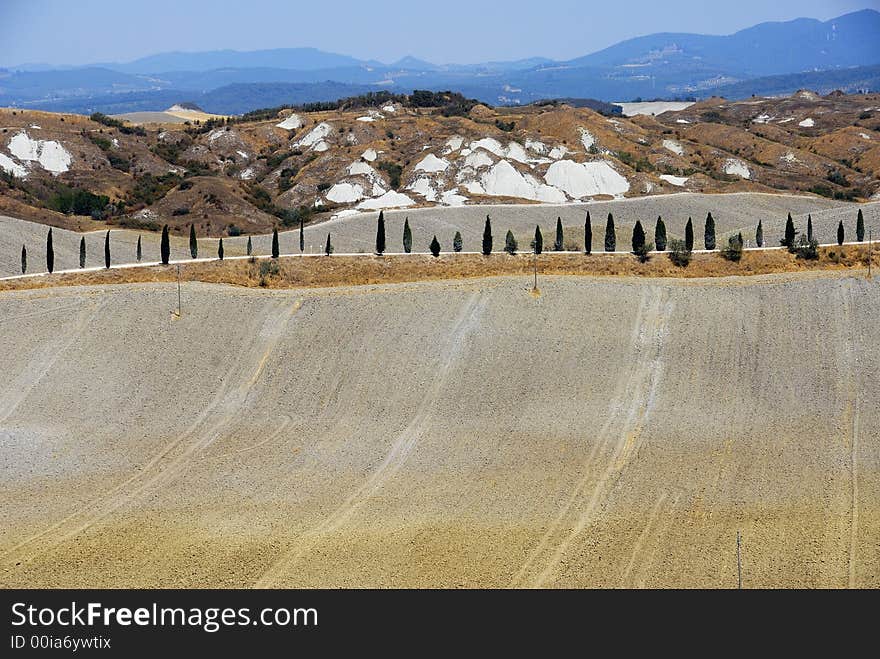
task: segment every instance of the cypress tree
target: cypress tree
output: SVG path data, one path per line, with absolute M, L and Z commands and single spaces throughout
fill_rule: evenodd
M 330 233 L 328 233 L 325 248 L 325 255 L 327 256 L 331 255 L 333 251 L 333 247 L 331 241 Z
M 162 264 L 168 264 L 170 256 L 170 246 L 168 225 L 164 225 L 162 232 L 160 250 Z
M 280 251 L 279 248 L 279 240 L 277 227 L 273 228 L 271 255 L 272 258 L 275 259 L 279 258 Z
M 865 232 L 864 221 L 863 214 L 860 208 L 857 215 L 856 234 L 857 242 L 864 242 Z
M 808 214 L 807 235 L 808 241 L 812 241 L 813 237 L 813 229 L 811 217 L 811 214 Z
M 462 251 L 463 245 L 462 237 L 459 231 L 456 231 L 453 241 L 453 248 L 454 252 L 458 253 Z
M 787 218 L 785 229 L 784 238 L 780 242 L 780 244 L 791 249 L 794 245 L 795 237 L 797 232 L 796 230 L 790 212 Z
M 105 235 L 104 252 L 105 268 L 109 269 L 111 264 L 110 241 L 110 231 L 108 230 Z
M 705 249 L 710 250 L 714 250 L 716 246 L 715 227 L 715 223 L 711 213 L 709 212 L 706 219 L 704 235 L 704 239 Z
M 667 244 L 667 236 L 665 224 L 659 215 L 655 227 L 655 243 L 657 251 L 665 251 Z
M 642 255 L 645 251 L 645 233 L 640 221 L 638 219 L 632 231 L 632 252 L 637 255 Z
M 218 249 L 218 259 L 222 261 L 224 258 L 224 249 L 222 236 L 219 240 Z
M 511 230 L 508 230 L 506 234 L 505 241 L 505 248 L 504 248 L 507 253 L 512 255 L 516 253 L 518 246 L 517 242 Z
M 21 257 L 21 270 L 22 274 L 26 274 L 27 268 L 27 253 L 26 246 L 22 244 Z
M 592 234 L 591 219 L 589 211 L 588 211 L 586 216 L 584 228 L 584 246 L 585 254 L 591 254 L 592 244 Z
M 563 251 L 563 229 L 560 216 L 557 219 L 555 241 L 553 247 L 554 251 Z
M 543 240 L 542 233 L 539 226 L 536 224 L 535 234 L 532 246 L 533 246 L 534 252 L 537 255 L 541 254 L 543 250 Z
M 435 234 L 430 244 L 430 249 L 431 253 L 434 257 L 438 257 L 440 253 L 441 248 L 436 236 Z
M 616 239 L 614 222 L 612 214 L 610 212 L 607 218 L 605 236 L 605 252 L 614 252 L 616 249 Z
M 246 251 L 247 256 L 251 256 L 252 254 L 252 240 L 250 236 L 248 236 Z
M 492 235 L 490 218 L 487 214 L 482 241 L 482 254 L 487 255 L 491 254 L 493 245 L 493 239 Z
M 693 252 L 694 241 L 694 237 L 692 220 L 689 216 L 685 229 L 685 247 L 688 253 Z
M 837 231 L 837 237 L 838 245 L 841 246 L 843 245 L 845 237 L 845 233 L 844 226 L 842 220 L 839 223 Z
M 81 269 L 85 267 L 86 257 L 86 245 L 84 237 L 81 237 L 79 252 L 79 266 Z
M 138 237 L 136 249 L 136 258 L 137 262 L 141 262 L 142 258 L 142 249 L 141 236 L 139 235 Z
M 384 253 L 386 246 L 384 212 L 380 211 L 377 224 L 376 245 L 375 251 L 377 255 L 381 255 Z
M 299 243 L 301 254 L 304 253 L 304 219 L 301 215 L 300 221 Z
M 760 219 L 755 234 L 756 243 L 758 247 L 763 247 L 764 243 L 762 222 Z
M 191 227 L 189 239 L 189 246 L 192 259 L 196 259 L 198 255 L 198 245 L 195 231 L 194 224 L 191 224 Z
M 409 217 L 405 218 L 405 222 L 403 230 L 403 246 L 404 252 L 408 254 L 411 253 L 412 245 L 412 235 L 410 227 L 408 222 L 408 218 Z
M 50 228 L 48 232 L 47 239 L 46 252 L 47 272 L 52 273 L 54 269 L 54 255 L 53 238 L 52 229 Z

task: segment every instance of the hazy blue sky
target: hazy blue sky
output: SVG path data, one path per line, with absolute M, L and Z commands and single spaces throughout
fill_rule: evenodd
M 185 0 L 151 0 L 139 3 L 122 0 L 0 0 L 0 67 L 30 62 L 78 64 L 102 61 L 125 61 L 149 54 L 172 50 L 254 49 L 308 46 L 387 63 L 409 54 L 438 63 L 463 63 L 542 56 L 561 60 L 583 55 L 630 37 L 662 31 L 726 34 L 759 22 L 807 17 L 825 20 L 855 10 L 879 5 L 878 0 L 738 0 L 722 3 L 711 0 L 614 1 L 572 0 L 506 0 L 502 2 L 450 0 L 394 2 L 389 0 L 321 1 L 212 0 L 204 3 Z

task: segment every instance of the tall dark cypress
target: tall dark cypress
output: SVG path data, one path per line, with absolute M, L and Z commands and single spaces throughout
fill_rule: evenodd
M 710 211 L 707 215 L 705 225 L 704 238 L 705 250 L 714 250 L 716 246 L 715 227 L 715 222 Z
M 21 270 L 22 274 L 26 274 L 27 270 L 27 250 L 25 245 L 22 245 L 21 256 Z
M 46 254 L 47 272 L 52 273 L 54 269 L 54 253 L 53 238 L 52 229 L 50 228 L 47 235 Z
M 553 247 L 554 251 L 563 251 L 563 239 L 564 241 L 563 229 L 560 216 L 557 219 L 555 239 Z
M 86 245 L 85 238 L 81 237 L 79 249 L 79 266 L 81 269 L 85 267 L 86 259 Z
M 299 243 L 300 250 L 301 254 L 304 253 L 304 219 L 301 215 L 300 220 Z
M 841 246 L 843 245 L 845 237 L 845 233 L 844 226 L 842 220 L 839 223 L 837 231 L 837 237 L 838 245 Z
M 246 251 L 247 256 L 251 256 L 252 254 L 252 240 L 251 236 L 248 236 Z
M 412 245 L 412 235 L 410 227 L 408 222 L 408 218 L 409 217 L 405 218 L 405 222 L 403 230 L 403 236 L 402 240 L 404 252 L 408 254 L 411 253 Z
M 632 252 L 635 254 L 643 254 L 645 250 L 645 233 L 640 221 L 638 219 L 632 231 Z
M 811 214 L 808 214 L 807 233 L 807 235 L 808 241 L 812 241 L 813 237 L 813 229 L 811 217 Z
M 692 219 L 689 216 L 685 229 L 685 247 L 688 252 L 692 252 L 694 244 L 694 236 Z
M 375 251 L 377 255 L 382 255 L 386 248 L 385 225 L 384 216 L 384 212 L 380 211 L 377 224 L 376 244 Z
M 785 227 L 784 236 L 780 243 L 783 246 L 790 248 L 794 246 L 795 237 L 797 232 L 794 226 L 793 220 L 789 212 Z
M 441 247 L 437 238 L 435 234 L 430 244 L 430 248 L 431 254 L 435 257 L 439 257 Z
M 191 227 L 189 239 L 189 247 L 192 259 L 196 259 L 198 255 L 198 244 L 194 224 L 191 224 Z
M 328 233 L 325 248 L 325 255 L 328 256 L 332 254 L 333 250 L 330 233 Z
M 136 251 L 136 258 L 137 262 L 141 262 L 142 258 L 142 247 L 141 236 L 139 235 L 138 237 Z
M 667 236 L 665 224 L 659 215 L 655 227 L 655 245 L 657 251 L 665 251 L 667 244 Z
M 534 253 L 538 255 L 542 253 L 543 249 L 543 238 L 540 226 L 536 225 L 535 234 L 533 244 Z
M 218 247 L 218 259 L 222 261 L 224 258 L 224 249 L 222 236 L 219 240 Z
M 612 213 L 609 213 L 607 219 L 606 225 L 604 246 L 605 248 L 605 252 L 614 252 L 616 249 L 616 242 L 615 227 Z
M 856 233 L 856 237 L 858 242 L 863 242 L 865 235 L 865 230 L 863 214 L 861 209 L 859 209 L 857 215 Z
M 756 231 L 755 237 L 757 246 L 759 247 L 763 247 L 764 243 L 762 222 L 763 221 L 759 220 Z
M 110 231 L 108 230 L 105 236 L 104 248 L 104 252 L 105 268 L 109 269 L 111 264 L 110 241 Z
M 279 247 L 279 243 L 278 230 L 276 226 L 273 230 L 272 240 L 271 257 L 275 259 L 279 258 L 280 251 Z
M 487 255 L 491 254 L 493 245 L 490 217 L 487 214 L 482 241 L 482 254 Z
M 161 260 L 162 264 L 168 264 L 170 257 L 170 245 L 168 225 L 164 225 L 162 232 L 160 248 Z
M 592 234 L 591 219 L 589 210 L 586 215 L 585 223 L 584 228 L 584 248 L 585 254 L 591 254 L 592 246 Z

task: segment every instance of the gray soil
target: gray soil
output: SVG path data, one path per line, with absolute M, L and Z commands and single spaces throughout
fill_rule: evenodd
M 733 587 L 736 583 L 735 536 L 742 532 L 744 584 L 748 587 L 880 587 L 880 378 L 880 289 L 875 282 L 843 276 L 782 276 L 686 281 L 544 277 L 538 297 L 529 293 L 529 282 L 510 278 L 314 290 L 264 291 L 186 283 L 182 317 L 175 318 L 176 287 L 159 284 L 12 292 L 0 295 L 0 456 L 0 584 L 4 587 L 126 586 L 171 587 L 328 586 L 379 587 L 634 586 Z
M 515 205 L 416 209 L 385 212 L 388 252 L 402 252 L 402 231 L 405 218 L 409 218 L 413 236 L 413 251 L 426 253 L 432 237 L 436 234 L 443 250 L 450 252 L 455 231 L 462 232 L 465 251 L 479 251 L 486 214 L 491 216 L 496 250 L 501 250 L 508 228 L 516 235 L 521 249 L 528 249 L 536 223 L 542 226 L 545 248 L 549 250 L 555 237 L 556 217 L 562 217 L 566 244 L 582 249 L 585 212 L 591 212 L 594 252 L 603 250 L 606 215 L 613 212 L 619 252 L 629 250 L 634 222 L 641 220 L 651 242 L 657 217 L 662 215 L 670 238 L 683 237 L 688 216 L 693 219 L 696 248 L 702 248 L 705 217 L 711 211 L 715 220 L 718 248 L 726 244 L 726 235 L 741 231 L 747 244 L 754 245 L 755 226 L 762 219 L 766 246 L 779 245 L 788 212 L 792 214 L 799 230 L 805 232 L 807 214 L 812 214 L 815 236 L 823 243 L 835 243 L 838 222 L 843 219 L 848 240 L 855 240 L 856 213 L 862 207 L 867 227 L 880 236 L 880 202 L 859 205 L 809 196 L 746 193 L 719 195 L 680 194 L 561 206 Z M 336 253 L 371 253 L 375 247 L 377 213 L 368 213 L 326 221 L 306 228 L 304 239 L 306 253 L 322 253 L 329 231 Z M 0 216 L 0 276 L 19 275 L 21 245 L 28 245 L 30 272 L 45 272 L 46 226 Z M 82 234 L 53 229 L 57 269 L 77 268 L 79 264 L 79 242 Z M 116 229 L 111 232 L 111 257 L 114 264 L 135 262 L 136 232 Z M 104 265 L 104 232 L 87 233 L 87 268 Z M 144 233 L 143 238 L 144 261 L 158 261 L 160 236 L 156 233 Z M 293 230 L 280 233 L 281 253 L 299 253 L 299 231 Z M 223 238 L 226 255 L 245 255 L 247 237 Z M 253 236 L 254 254 L 271 254 L 271 235 Z M 173 238 L 172 258 L 190 258 L 187 238 Z M 217 239 L 200 240 L 199 257 L 216 257 Z

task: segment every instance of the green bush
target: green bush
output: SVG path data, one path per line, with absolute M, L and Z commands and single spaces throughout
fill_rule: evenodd
M 129 160 L 116 154 L 111 152 L 106 155 L 111 166 L 112 167 L 120 171 L 127 172 L 130 170 L 131 165 Z
M 668 248 L 669 248 L 668 255 L 670 260 L 678 267 L 687 267 L 691 261 L 692 257 L 692 252 L 687 248 L 687 244 L 681 240 L 673 239 L 669 241 Z
M 150 205 L 162 199 L 167 193 L 181 182 L 181 178 L 172 172 L 161 176 L 155 176 L 148 174 L 135 178 L 135 183 L 129 194 L 129 202 L 134 205 L 141 204 Z
M 290 157 L 294 155 L 294 153 L 290 151 L 280 151 L 270 155 L 266 159 L 266 164 L 270 169 L 274 169 L 280 165 L 286 160 Z
M 817 238 L 810 238 L 804 234 L 800 234 L 793 246 L 788 250 L 795 254 L 796 258 L 808 260 L 819 260 L 818 244 L 819 245 Z
M 402 172 L 402 167 L 398 164 L 386 161 L 382 161 L 377 164 L 378 170 L 385 172 L 389 178 L 389 186 L 396 190 L 400 185 L 400 179 Z
M 259 268 L 259 284 L 262 288 L 266 286 L 270 278 L 278 276 L 280 270 L 277 261 L 273 259 L 267 260 L 260 261 Z
M 741 235 L 733 235 L 728 238 L 728 243 L 727 247 L 721 250 L 722 257 L 733 262 L 738 262 L 741 260 L 743 252 L 743 241 Z
M 96 195 L 86 190 L 78 189 L 64 188 L 49 200 L 49 207 L 61 213 L 72 213 L 76 215 L 90 215 L 94 212 L 102 213 L 109 204 L 109 197 L 102 195 Z

